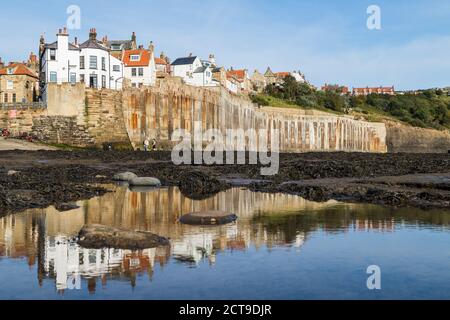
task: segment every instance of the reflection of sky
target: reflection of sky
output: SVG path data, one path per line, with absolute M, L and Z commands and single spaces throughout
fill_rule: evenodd
M 227 195 L 221 195 L 210 202 L 220 207 L 220 197 L 229 205 L 234 203 L 237 207 L 235 212 L 241 217 L 236 224 L 219 227 L 193 227 L 180 225 L 164 213 L 166 209 L 148 194 L 146 200 L 160 208 L 161 218 L 157 218 L 149 228 L 166 232 L 161 235 L 171 236 L 171 247 L 168 251 L 153 249 L 135 253 L 123 250 L 87 250 L 67 241 L 67 237 L 57 234 L 63 231 L 73 236 L 71 221 L 77 226 L 81 215 L 77 212 L 53 215 L 51 209 L 45 213 L 33 211 L 0 219 L 0 298 L 56 298 L 55 291 L 67 298 L 93 298 L 97 299 L 125 298 L 233 299 L 322 298 L 449 298 L 450 284 L 448 245 L 450 238 L 447 213 L 423 212 L 416 210 L 397 210 L 394 217 L 392 209 L 371 206 L 336 204 L 316 204 L 298 200 L 292 196 L 270 196 L 232 189 Z M 120 219 L 142 220 L 139 196 L 120 190 L 111 196 L 109 209 L 117 215 L 117 207 L 132 212 L 135 218 L 124 215 Z M 364 285 L 367 278 L 365 270 L 371 264 L 379 265 L 383 273 L 383 291 L 370 293 Z M 99 219 L 96 203 L 99 199 L 92 199 L 86 207 L 90 209 L 84 214 L 89 219 Z M 175 190 L 171 205 L 180 206 L 184 201 Z M 39 234 L 39 224 L 46 234 L 43 242 Z M 156 198 L 166 202 L 164 193 L 158 193 Z M 428 221 L 442 221 L 440 226 Z M 101 216 L 109 216 L 104 209 Z

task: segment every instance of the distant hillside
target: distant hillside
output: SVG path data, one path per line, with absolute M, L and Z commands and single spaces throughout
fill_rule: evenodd
M 286 107 L 309 109 L 316 109 L 329 112 L 355 115 L 370 121 L 394 120 L 407 123 L 415 127 L 430 128 L 441 130 L 450 129 L 450 97 L 443 90 L 426 90 L 417 94 L 407 93 L 393 96 L 374 94 L 356 97 L 349 95 L 342 95 L 336 91 L 318 91 L 305 84 L 297 83 L 293 77 L 287 77 L 282 85 L 268 85 L 263 94 L 255 95 L 251 97 L 254 102 L 263 106 Z

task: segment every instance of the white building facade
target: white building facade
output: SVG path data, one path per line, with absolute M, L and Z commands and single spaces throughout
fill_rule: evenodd
M 202 63 L 201 59 L 196 56 L 188 56 L 190 57 L 179 58 L 174 61 L 171 65 L 171 72 L 172 76 L 177 77 L 181 77 L 186 84 L 194 86 L 217 86 L 218 84 L 213 78 L 213 74 L 211 66 Z
M 123 63 L 119 60 L 111 55 L 109 49 L 96 39 L 97 34 L 95 29 L 90 30 L 89 40 L 81 44 L 69 42 L 69 35 L 66 29 L 62 29 L 57 35 L 57 41 L 51 44 L 44 44 L 43 38 L 41 38 L 40 56 L 40 71 L 41 93 L 42 99 L 46 102 L 46 88 L 49 83 L 70 83 L 75 84 L 81 82 L 85 83 L 86 87 L 101 89 L 112 89 L 121 90 L 124 73 Z
M 124 51 L 124 55 L 122 60 L 124 64 L 124 74 L 125 78 L 130 79 L 132 87 L 154 86 L 156 82 L 156 68 L 152 44 L 147 51 L 141 48 L 137 50 L 128 50 Z

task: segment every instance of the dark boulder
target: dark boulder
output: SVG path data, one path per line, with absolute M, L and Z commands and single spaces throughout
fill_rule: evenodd
M 187 214 L 182 216 L 179 220 L 181 223 L 189 225 L 221 225 L 228 224 L 234 222 L 238 219 L 237 215 L 221 211 L 204 211 L 202 212 L 196 212 Z
M 102 225 L 89 225 L 83 227 L 79 234 L 78 244 L 83 247 L 93 249 L 109 248 L 129 250 L 140 250 L 170 245 L 170 243 L 168 239 L 149 232 L 137 231 L 119 228 L 110 227 Z

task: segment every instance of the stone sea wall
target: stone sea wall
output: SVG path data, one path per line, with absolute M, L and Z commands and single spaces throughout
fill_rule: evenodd
M 0 127 L 6 127 L 13 131 L 32 132 L 46 142 L 86 147 L 98 147 L 105 143 L 117 143 L 129 145 L 136 149 L 141 148 L 145 138 L 156 139 L 159 147 L 169 148 L 176 143 L 171 142 L 172 133 L 177 129 L 184 129 L 193 134 L 194 122 L 201 122 L 202 130 L 219 129 L 224 136 L 228 129 L 254 129 L 258 132 L 264 132 L 270 145 L 272 133 L 279 131 L 280 152 L 336 151 L 377 152 L 382 153 L 387 151 L 385 124 L 360 121 L 347 117 L 316 111 L 306 111 L 265 107 L 260 108 L 252 103 L 248 98 L 234 95 L 221 88 L 200 88 L 188 86 L 173 80 L 164 80 L 155 87 L 139 89 L 127 88 L 122 91 L 85 89 L 82 84 L 50 85 L 48 89 L 48 104 L 46 109 L 4 110 L 0 113 Z
M 123 96 L 124 116 L 127 124 L 128 134 L 134 148 L 140 147 L 145 138 L 156 139 L 160 145 L 168 146 L 172 144 L 170 138 L 175 129 L 182 128 L 193 134 L 194 122 L 201 122 L 203 131 L 210 129 L 219 129 L 224 136 L 228 129 L 254 129 L 258 132 L 264 128 L 269 142 L 274 129 L 279 130 L 280 152 L 334 151 L 386 152 L 386 126 L 382 123 L 374 123 L 356 120 L 351 117 L 347 117 L 316 111 L 303 111 L 295 109 L 259 108 L 248 99 L 230 94 L 225 89 L 203 89 L 186 86 L 173 82 L 164 82 L 159 87 L 143 90 L 133 89 L 124 91 Z

